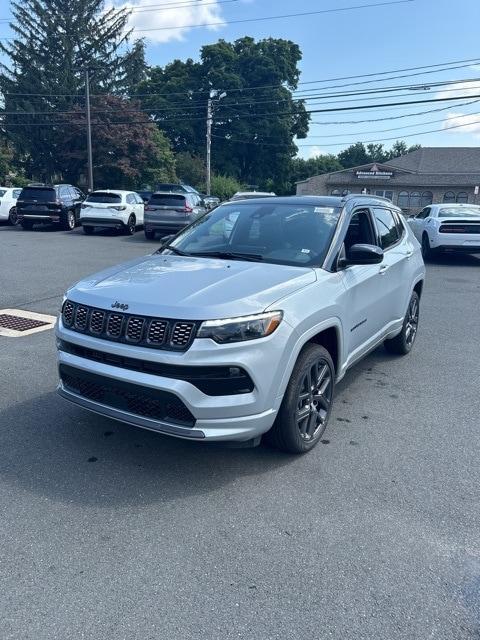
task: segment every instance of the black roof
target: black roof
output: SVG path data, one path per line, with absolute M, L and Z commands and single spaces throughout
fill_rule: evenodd
M 387 202 L 389 206 L 397 207 L 391 203 L 391 201 L 382 197 L 369 194 L 362 194 L 351 194 L 344 196 L 326 196 L 304 195 L 282 196 L 273 196 L 269 197 L 253 198 L 231 202 L 225 202 L 224 205 L 232 204 L 236 205 L 265 204 L 269 202 L 273 202 L 277 204 L 299 204 L 315 206 L 342 207 L 348 202 L 359 200 L 375 201 L 384 203 Z

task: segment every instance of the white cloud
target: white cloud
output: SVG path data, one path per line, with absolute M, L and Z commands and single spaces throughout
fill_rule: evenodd
M 443 122 L 442 128 L 447 131 L 451 128 L 451 133 L 465 133 L 474 134 L 476 138 L 480 138 L 480 114 L 464 114 L 456 112 L 450 112 L 447 117 L 448 119 Z
M 316 145 L 315 146 L 307 147 L 303 146 L 299 146 L 298 156 L 306 160 L 316 157 L 325 153 L 320 146 Z M 301 140 L 297 142 L 300 145 L 306 141 Z
M 216 0 L 195 0 L 178 0 L 161 0 L 162 8 L 152 9 L 152 0 L 138 0 L 134 2 L 127 2 L 120 4 L 115 3 L 116 8 L 127 8 L 134 9 L 129 19 L 128 28 L 133 28 L 132 37 L 146 37 L 150 42 L 159 43 L 166 43 L 172 41 L 184 41 L 187 33 L 191 30 L 189 26 L 211 23 L 219 23 L 214 26 L 204 27 L 211 31 L 216 31 L 226 24 L 221 13 L 221 7 Z M 172 8 L 165 8 L 169 4 L 173 4 Z M 182 3 L 186 5 L 181 7 Z
M 462 82 L 454 83 L 445 87 L 445 89 L 438 92 L 436 95 L 437 98 L 447 98 L 466 97 L 466 98 L 480 94 L 480 80 L 472 82 Z

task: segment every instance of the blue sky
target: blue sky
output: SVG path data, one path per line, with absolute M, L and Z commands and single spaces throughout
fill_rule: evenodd
M 148 63 L 163 65 L 175 58 L 197 58 L 202 45 L 214 42 L 219 38 L 231 40 L 247 35 L 260 39 L 266 37 L 288 38 L 299 44 L 303 54 L 301 81 L 306 82 L 477 58 L 479 63 L 460 69 L 452 69 L 438 73 L 366 85 L 362 88 L 452 80 L 460 84 L 448 87 L 449 91 L 444 93 L 437 89 L 425 90 L 409 99 L 425 99 L 433 97 L 480 94 L 480 0 L 418 0 L 397 4 L 332 13 L 230 25 L 229 21 L 374 3 L 380 0 L 230 0 L 199 0 L 195 6 L 192 0 L 130 0 L 129 5 L 138 8 L 131 21 L 138 35 L 147 37 Z M 385 141 L 386 147 L 394 143 L 389 137 L 404 138 L 409 144 L 420 143 L 425 146 L 476 146 L 480 144 L 480 103 L 460 106 L 466 99 L 451 102 L 329 114 L 312 115 L 312 121 L 330 122 L 383 118 L 447 107 L 439 112 L 378 122 L 350 124 L 312 124 L 308 138 L 299 142 L 299 153 L 304 157 L 325 153 L 335 153 L 354 141 Z M 192 25 L 220 21 L 222 26 L 142 31 L 156 27 Z M 355 103 L 337 103 L 342 106 L 369 102 L 396 102 L 395 98 L 380 97 Z M 466 125 L 453 130 L 421 135 L 422 131 L 460 125 Z M 0 36 L 9 36 L 8 25 L 3 22 L 0 26 Z M 462 85 L 462 80 L 476 78 L 476 82 Z M 9 15 L 6 7 L 1 19 Z M 322 108 L 318 101 L 312 108 Z M 383 129 L 405 128 L 387 132 Z M 166 11 L 166 3 L 174 6 Z

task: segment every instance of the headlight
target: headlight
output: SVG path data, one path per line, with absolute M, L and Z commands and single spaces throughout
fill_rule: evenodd
M 201 325 L 196 338 L 210 338 L 220 344 L 251 340 L 265 337 L 271 334 L 276 330 L 283 318 L 283 312 L 279 311 L 274 311 L 260 314 L 226 319 L 204 321 Z

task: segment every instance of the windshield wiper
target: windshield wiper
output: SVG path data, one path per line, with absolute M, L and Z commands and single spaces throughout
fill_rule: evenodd
M 244 260 L 246 261 L 259 262 L 264 260 L 263 256 L 259 254 L 254 254 L 237 252 L 219 251 L 213 252 L 199 252 L 188 254 L 196 257 L 208 257 L 224 259 Z
M 184 252 L 171 245 L 167 244 L 160 247 L 156 252 L 157 253 L 161 253 L 165 249 L 167 249 L 173 252 L 174 254 L 182 256 L 188 256 L 193 255 L 185 252 Z

